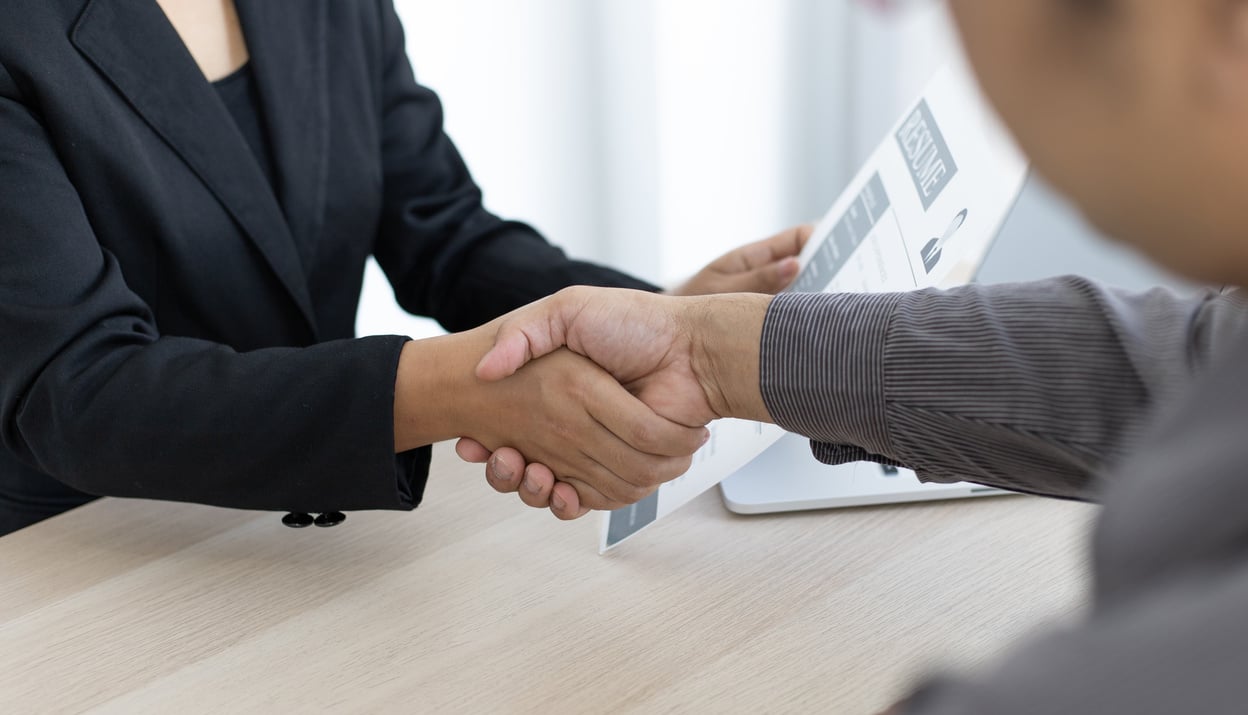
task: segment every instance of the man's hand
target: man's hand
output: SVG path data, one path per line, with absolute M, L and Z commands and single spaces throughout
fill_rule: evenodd
M 676 298 L 615 289 L 572 288 L 497 320 L 495 346 L 477 366 L 477 376 L 486 381 L 503 380 L 526 363 L 565 346 L 599 364 L 662 417 L 693 428 L 717 418 L 730 416 L 769 420 L 758 386 L 759 343 L 763 319 L 770 298 L 759 294 L 698 298 Z M 524 502 L 537 507 L 550 503 L 557 517 L 568 519 L 581 515 L 595 495 L 576 484 L 556 483 L 553 473 L 532 455 L 507 449 L 493 455 L 481 445 L 465 440 L 457 448 L 461 457 L 472 462 L 490 461 L 486 477 L 497 491 L 519 491 Z
M 477 377 L 488 382 L 505 379 L 531 361 L 564 347 L 599 364 L 624 386 L 662 416 L 686 426 L 702 426 L 723 415 L 711 402 L 717 388 L 710 384 L 709 360 L 703 359 L 699 375 L 694 366 L 695 350 L 689 313 L 690 305 L 679 299 L 630 290 L 581 288 L 571 288 L 518 310 L 498 321 L 493 345 L 475 369 Z
M 578 505 L 594 509 L 616 509 L 642 500 L 662 484 L 687 472 L 693 453 L 703 444 L 708 433 L 699 425 L 686 426 L 662 418 L 626 390 L 599 366 L 566 350 L 558 350 L 520 368 L 512 378 L 487 385 L 491 398 L 476 411 L 483 417 L 471 436 L 481 445 L 515 446 L 564 483 L 574 487 L 578 495 Z
M 719 257 L 686 282 L 667 293 L 677 296 L 690 296 L 726 293 L 759 293 L 774 294 L 787 288 L 798 275 L 799 265 L 797 258 L 813 232 L 813 226 L 803 225 L 785 231 L 770 238 L 745 245 Z

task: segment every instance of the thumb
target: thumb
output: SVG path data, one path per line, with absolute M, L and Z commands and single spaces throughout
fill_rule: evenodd
M 494 346 L 482 357 L 476 369 L 476 374 L 478 378 L 487 382 L 495 382 L 510 376 L 526 364 L 540 355 L 534 355 L 528 337 L 523 330 L 503 325 L 496 336 Z
M 492 452 L 481 444 L 470 438 L 461 438 L 456 443 L 455 450 L 458 456 L 466 462 L 479 464 L 487 462 Z
M 566 289 L 560 293 L 518 310 L 503 319 L 495 335 L 493 347 L 482 357 L 476 369 L 476 374 L 479 379 L 489 382 L 499 381 L 512 375 L 527 363 L 557 350 L 565 345 L 569 326 L 579 304 L 577 298 L 573 297 L 575 289 Z

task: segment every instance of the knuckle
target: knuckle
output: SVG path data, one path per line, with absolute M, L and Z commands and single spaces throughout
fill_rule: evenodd
M 562 444 L 577 444 L 577 431 L 570 423 L 565 420 L 554 420 L 549 424 L 548 429 L 551 435 Z
M 575 492 L 577 499 L 582 507 L 598 508 L 595 505 L 602 497 L 594 485 L 594 481 L 590 476 L 577 476 L 559 475 L 557 479 L 571 488 Z M 578 472 L 578 474 L 585 475 L 587 472 Z M 552 502 L 555 495 L 552 491 Z
M 643 484 L 653 489 L 673 480 L 685 473 L 691 463 L 691 457 L 673 457 L 655 461 L 650 465 L 646 480 Z
M 648 474 L 629 481 L 619 480 L 618 486 L 613 492 L 613 496 L 627 504 L 633 504 L 646 496 L 657 487 L 657 483 L 652 480 L 652 475 Z
M 639 487 L 619 479 L 612 479 L 609 487 L 601 490 L 605 501 L 611 505 L 605 508 L 616 509 L 636 502 L 632 497 L 634 493 Z
M 573 302 L 585 299 L 590 295 L 590 289 L 585 286 L 571 286 L 560 291 L 561 294 Z
M 615 500 L 600 493 L 584 493 L 578 490 L 578 494 L 580 497 L 581 505 L 590 509 L 603 511 L 608 510 L 613 510 L 617 508 Z
M 654 487 L 644 487 L 636 486 L 629 489 L 628 502 L 630 504 L 635 504 L 649 497 L 654 491 Z
M 606 499 L 603 506 L 595 509 L 601 511 L 614 511 L 625 508 L 634 502 Z
M 594 505 L 593 508 L 598 509 L 613 509 L 618 507 L 612 505 L 620 503 L 626 499 L 627 485 L 614 480 L 608 485 L 600 486 L 598 489 L 600 496 L 601 505 Z
M 638 487 L 646 489 L 652 489 L 657 487 L 666 481 L 664 470 L 660 467 L 658 463 L 649 463 L 643 467 L 639 474 L 639 480 Z
M 581 370 L 568 370 L 559 383 L 564 393 L 564 402 L 580 406 L 590 404 L 593 390 L 587 375 Z
M 643 422 L 638 422 L 633 425 L 630 431 L 630 443 L 636 448 L 642 451 L 652 453 L 661 446 L 661 441 L 658 436 L 657 432 L 649 423 Z
M 639 473 L 637 485 L 650 491 L 680 476 L 685 470 L 681 468 L 689 458 L 676 458 L 658 458 L 650 460 L 646 463 Z

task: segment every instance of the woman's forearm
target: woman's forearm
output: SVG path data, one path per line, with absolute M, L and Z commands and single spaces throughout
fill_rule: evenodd
M 491 450 L 512 445 L 550 467 L 559 477 L 587 485 L 587 507 L 610 510 L 639 501 L 659 485 L 687 471 L 692 454 L 705 442 L 705 430 L 664 419 L 642 403 L 598 365 L 565 349 L 530 363 L 507 379 L 487 383 L 476 376 L 476 364 L 493 344 L 496 327 L 489 325 L 469 332 L 407 343 L 401 350 L 395 384 L 394 413 L 394 444 L 399 452 L 456 437 L 470 437 Z
M 481 397 L 482 386 L 473 374 L 473 368 L 489 346 L 488 337 L 478 330 L 406 343 L 400 355 L 396 378 L 394 412 L 394 436 L 396 453 L 476 432 L 469 416 L 480 413 L 483 405 L 474 404 Z

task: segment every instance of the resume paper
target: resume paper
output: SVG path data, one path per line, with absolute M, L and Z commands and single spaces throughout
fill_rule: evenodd
M 899 292 L 931 287 L 950 287 L 969 281 L 1021 191 L 1028 164 L 983 99 L 968 72 L 951 68 L 941 71 L 868 160 L 819 225 L 801 256 L 801 272 L 790 290 L 798 292 Z M 605 514 L 599 548 L 603 553 L 673 512 L 750 462 L 785 434 L 774 425 L 737 420 L 721 420 L 711 424 L 711 439 L 695 456 L 689 471 L 637 504 Z

